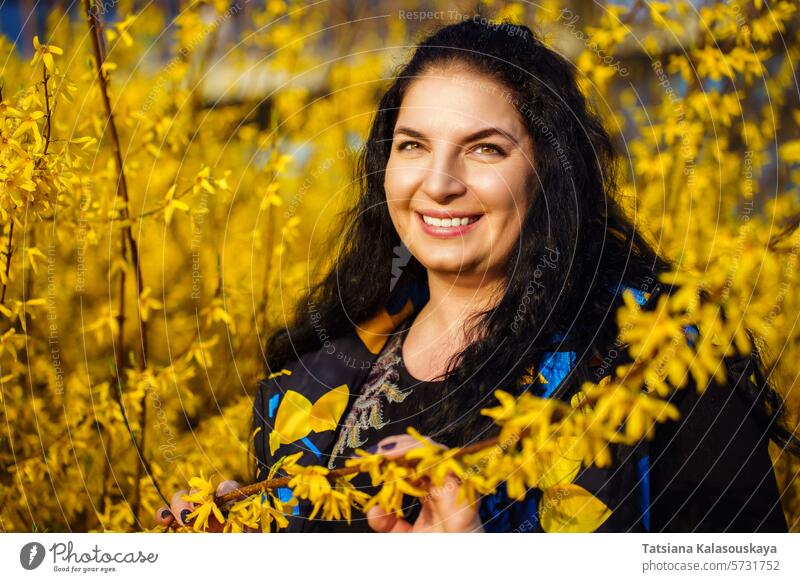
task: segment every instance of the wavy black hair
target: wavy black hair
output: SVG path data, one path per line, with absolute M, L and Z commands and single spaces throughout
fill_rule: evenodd
M 617 204 L 619 165 L 613 141 L 579 89 L 573 64 L 542 43 L 527 26 L 474 20 L 441 27 L 418 44 L 410 60 L 400 67 L 382 98 L 356 168 L 357 203 L 347 212 L 340 251 L 331 270 L 301 299 L 293 325 L 272 335 L 267 344 L 267 367 L 271 373 L 301 354 L 321 348 L 320 326 L 333 338 L 352 331 L 354 323 L 367 320 L 386 304 L 392 284 L 392 264 L 401 241 L 390 220 L 383 183 L 399 109 L 409 86 L 422 75 L 458 68 L 486 76 L 508 90 L 507 99 L 516 106 L 534 144 L 534 164 L 538 182 L 507 269 L 507 282 L 503 296 L 494 307 L 476 315 L 470 322 L 468 347 L 451 359 L 444 381 L 443 405 L 420 417 L 420 431 L 452 447 L 489 436 L 493 426 L 478 410 L 493 403 L 492 393 L 497 387 L 513 392 L 517 379 L 556 342 L 576 353 L 579 361 L 555 396 L 566 398 L 588 379 L 591 358 L 602 359 L 618 335 L 613 313 L 620 296 L 615 292 L 619 284 L 651 292 L 658 275 L 670 266 L 643 237 Z M 425 269 L 413 256 L 404 270 L 403 281 L 425 281 Z M 553 252 L 558 256 L 557 268 L 541 268 L 553 262 Z M 305 308 L 314 304 L 314 322 Z M 763 389 L 752 397 L 765 399 Z

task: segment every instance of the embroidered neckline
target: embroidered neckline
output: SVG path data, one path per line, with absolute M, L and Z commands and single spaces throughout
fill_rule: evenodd
M 332 469 L 337 458 L 348 449 L 354 450 L 367 442 L 367 438 L 361 435 L 362 431 L 377 430 L 385 426 L 388 421 L 384 417 L 384 408 L 386 404 L 403 402 L 413 391 L 412 387 L 402 391 L 399 386 L 400 376 L 399 369 L 402 365 L 402 346 L 410 325 L 410 320 L 401 325 L 394 337 L 389 340 L 375 362 L 364 383 L 361 391 L 341 426 L 337 440 L 332 450 L 328 464 L 328 468 Z

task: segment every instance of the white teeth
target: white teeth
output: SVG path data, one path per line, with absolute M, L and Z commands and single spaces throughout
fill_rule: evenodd
M 434 217 L 423 215 L 424 222 L 432 226 L 449 228 L 450 227 L 457 227 L 466 225 L 476 221 L 480 217 L 464 217 L 448 218 L 442 219 Z

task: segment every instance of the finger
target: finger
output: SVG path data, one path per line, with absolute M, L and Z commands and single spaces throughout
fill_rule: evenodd
M 426 503 L 423 498 L 421 505 L 421 511 L 420 511 L 417 519 L 414 524 L 414 530 L 421 533 L 433 532 L 436 531 L 435 526 L 438 520 L 431 503 Z
M 389 459 L 395 459 L 401 457 L 409 451 L 420 446 L 420 442 L 409 434 L 399 434 L 386 437 L 378 442 L 376 453 L 382 454 Z M 444 446 L 439 443 L 427 437 L 425 437 L 429 443 L 439 446 Z
M 454 475 L 452 471 L 448 471 L 441 485 L 436 485 L 430 484 L 428 488 L 428 494 L 425 500 L 435 507 L 441 507 L 447 510 L 455 508 L 461 481 Z
M 164 526 L 168 526 L 172 522 L 174 518 L 168 506 L 163 506 L 158 508 L 155 514 L 155 523 Z
M 238 489 L 242 488 L 242 486 L 238 481 L 232 480 L 227 480 L 220 483 L 217 488 L 215 493 L 217 497 L 224 495 Z M 221 508 L 229 508 L 236 502 L 246 498 L 246 496 L 242 494 L 235 496 L 235 498 L 225 502 L 222 504 Z
M 457 532 L 472 531 L 480 524 L 479 511 L 480 504 L 478 498 L 473 504 L 468 504 L 465 500 L 459 499 L 461 481 L 450 471 L 441 486 L 431 486 L 426 496 L 422 499 L 424 514 L 428 509 L 431 526 L 436 531 L 450 531 Z
M 184 500 L 180 497 L 189 493 L 185 489 L 179 491 L 173 495 L 170 507 L 171 511 L 177 522 L 181 525 L 188 525 L 187 523 L 188 516 L 194 509 L 194 504 Z
M 366 513 L 370 528 L 379 533 L 409 533 L 412 529 L 411 524 L 404 519 L 398 517 L 393 513 L 387 513 L 381 508 L 377 506 L 372 506 Z
M 216 496 L 221 496 L 226 494 L 234 490 L 242 488 L 242 485 L 238 481 L 232 480 L 225 480 L 219 484 L 216 490 Z

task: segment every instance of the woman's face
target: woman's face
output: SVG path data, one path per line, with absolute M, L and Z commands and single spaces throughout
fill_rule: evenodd
M 474 277 L 480 282 L 504 277 L 506 262 L 517 241 L 535 184 L 532 141 L 517 111 L 509 101 L 505 87 L 476 73 L 451 71 L 423 75 L 411 84 L 402 102 L 394 132 L 391 153 L 386 169 L 384 185 L 391 219 L 400 237 L 413 255 L 430 273 Z

